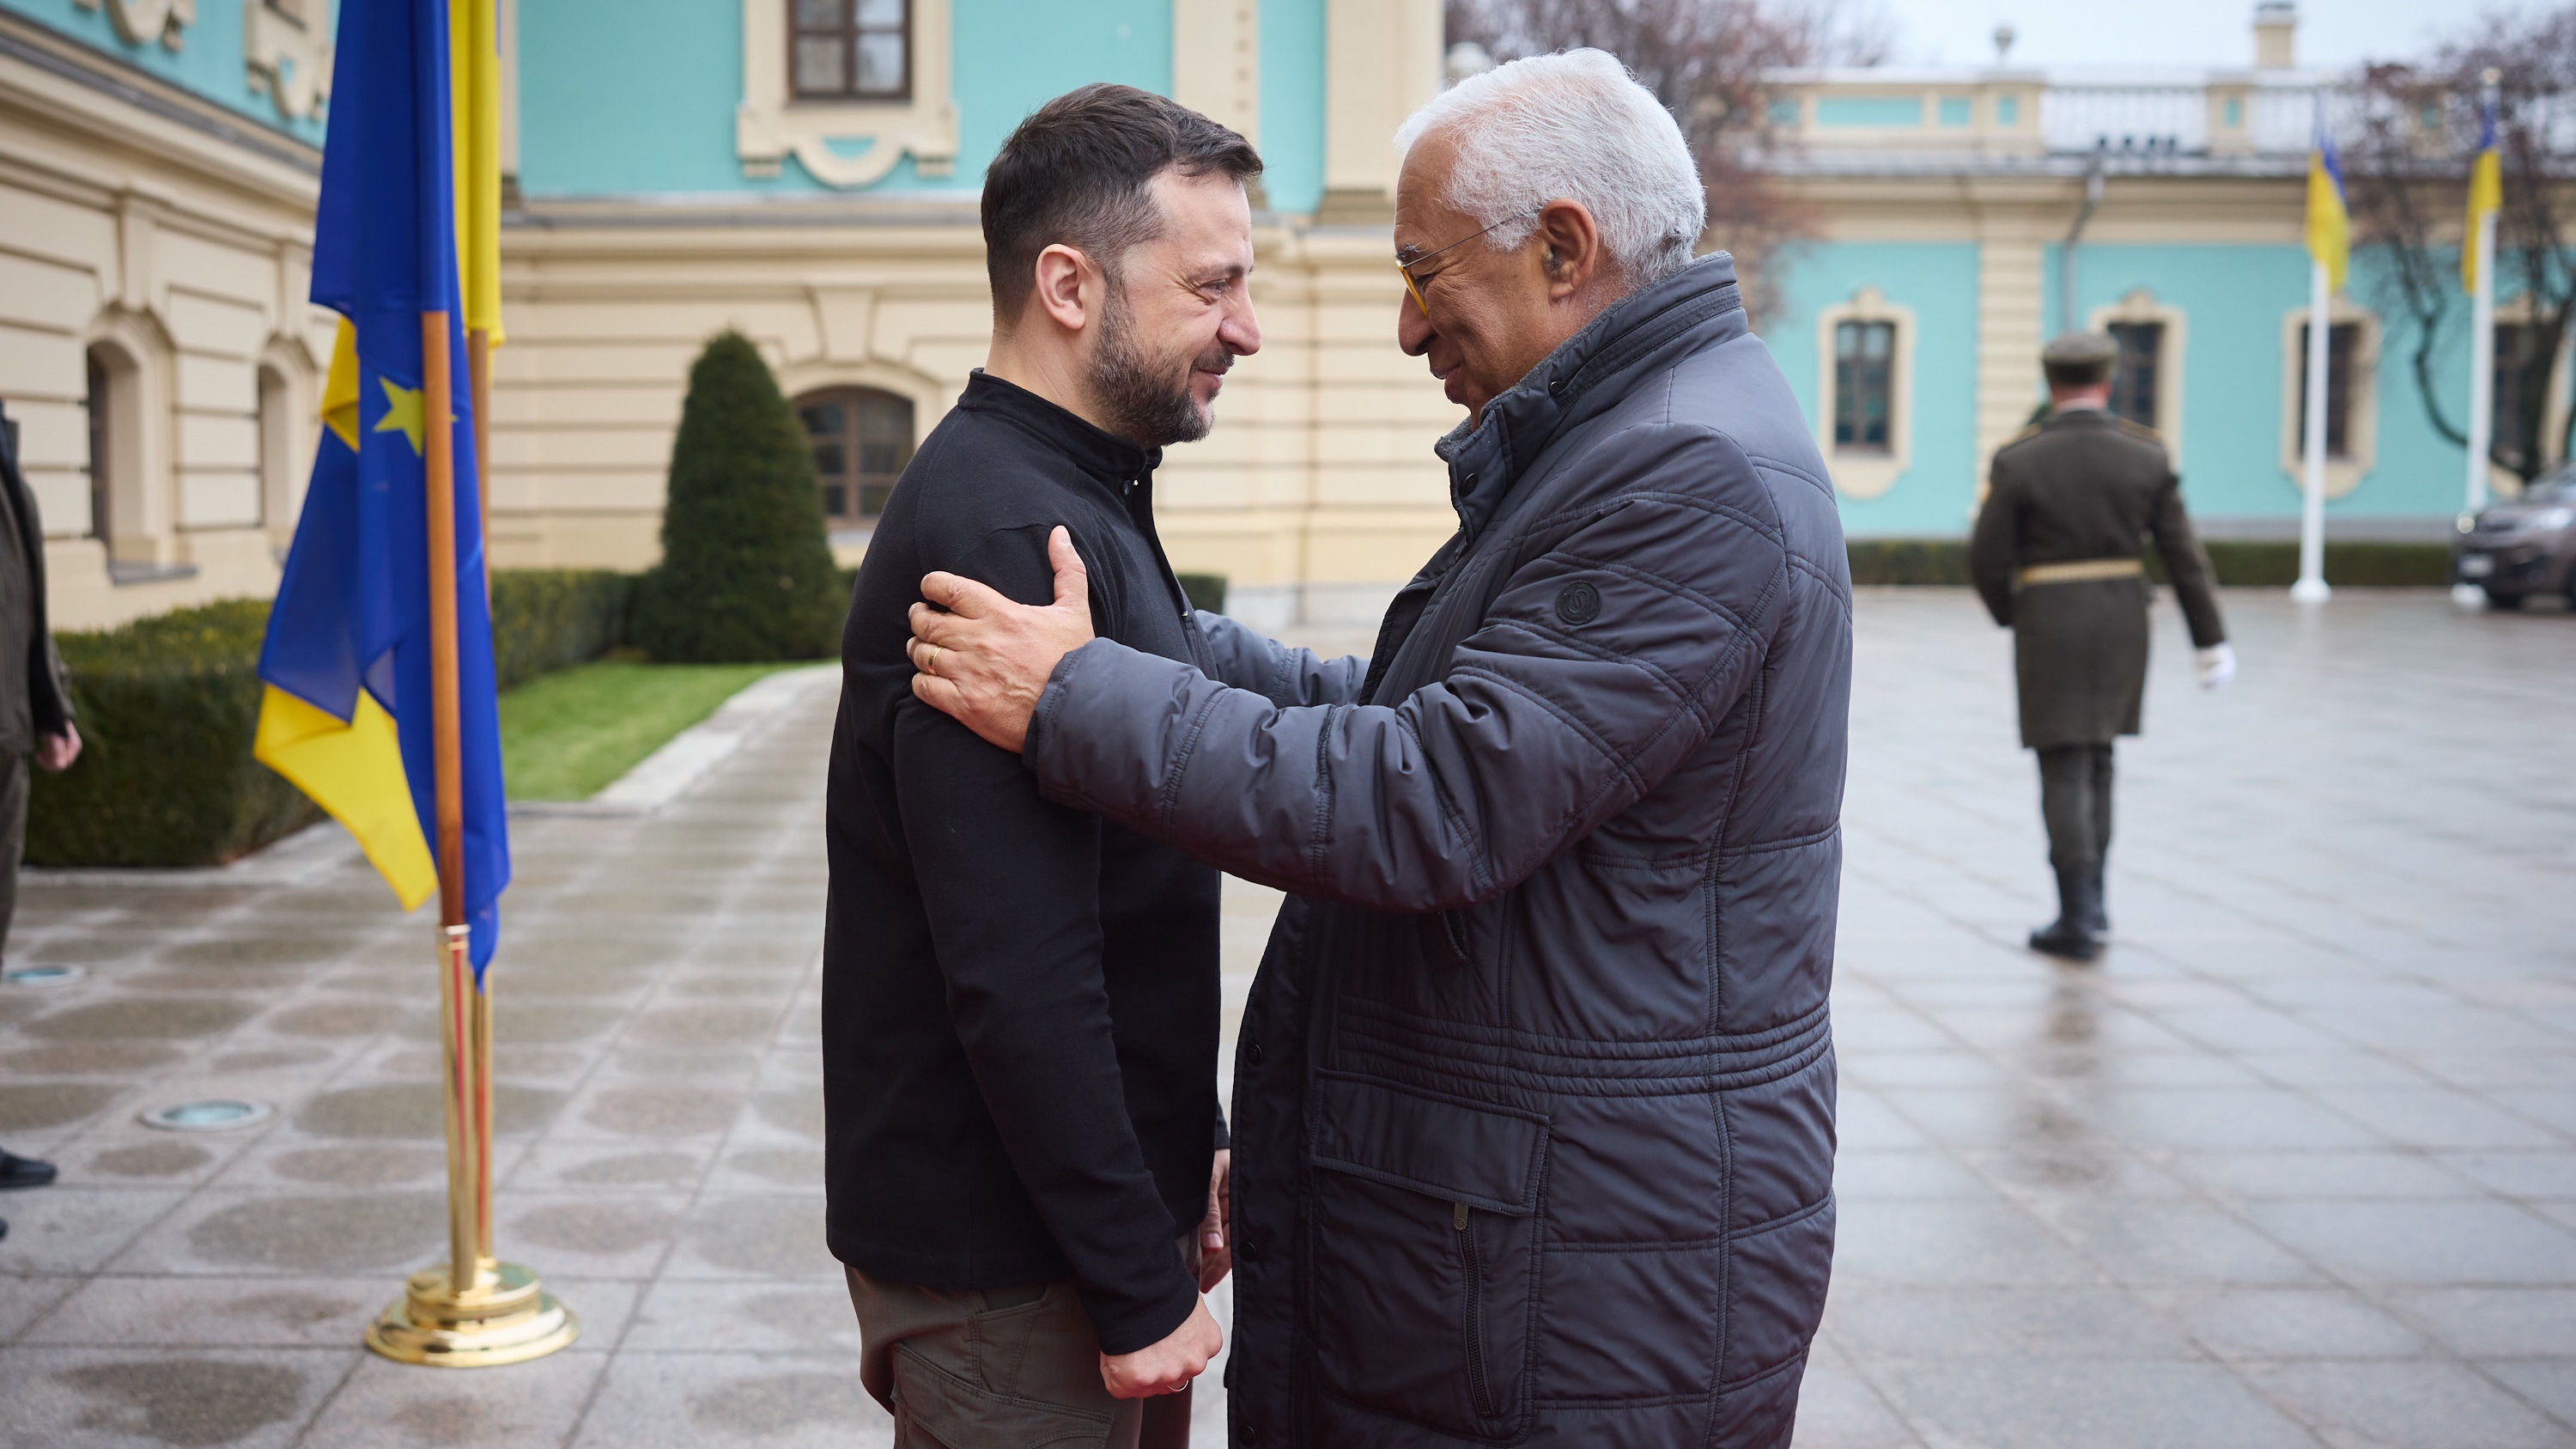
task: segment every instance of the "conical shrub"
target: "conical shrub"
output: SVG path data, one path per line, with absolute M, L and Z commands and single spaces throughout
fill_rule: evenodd
M 820 657 L 833 651 L 846 606 L 828 544 L 813 462 L 793 412 L 752 342 L 730 330 L 713 339 L 694 365 L 672 456 L 661 535 L 663 560 L 638 583 L 632 633 L 633 641 L 657 659 L 678 662 L 743 662 Z

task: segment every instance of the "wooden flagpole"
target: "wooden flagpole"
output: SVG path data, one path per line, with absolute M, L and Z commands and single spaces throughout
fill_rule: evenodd
M 442 1024 L 449 1173 L 450 1259 L 446 1267 L 413 1274 L 406 1295 L 370 1325 L 364 1339 L 376 1352 L 407 1362 L 460 1367 L 495 1366 L 541 1357 L 571 1343 L 579 1323 L 524 1267 L 495 1261 L 492 1250 L 491 1020 L 488 994 L 474 978 L 466 915 L 454 423 L 449 313 L 422 314 L 424 450 L 431 643 L 435 848 L 439 887 Z M 483 368 L 468 384 L 478 395 L 487 383 Z

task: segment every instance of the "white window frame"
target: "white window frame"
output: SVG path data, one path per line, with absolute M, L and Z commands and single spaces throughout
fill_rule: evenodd
M 951 97 L 951 0 L 911 0 L 911 99 L 903 101 L 815 101 L 794 99 L 788 67 L 789 0 L 742 0 L 744 91 L 737 115 L 737 153 L 746 177 L 777 177 L 791 153 L 818 182 L 837 189 L 856 189 L 884 179 L 908 154 L 925 177 L 952 176 L 958 148 L 958 116 Z M 846 155 L 835 144 L 865 147 Z
M 2382 335 L 2381 322 L 2375 313 L 2339 295 L 2332 300 L 2328 324 L 2356 324 L 2347 407 L 2347 456 L 2327 459 L 2324 494 L 2331 499 L 2347 496 L 2376 468 L 2378 396 L 2377 375 Z M 2303 348 L 2302 336 L 2309 323 L 2309 308 L 2302 306 L 2283 313 L 2280 330 L 2279 464 L 2282 478 L 2294 492 L 2304 489 L 2304 467 L 2300 412 Z
M 2187 317 L 2181 309 L 2159 301 L 2151 290 L 2140 286 L 2127 293 L 2117 304 L 2093 308 L 2088 323 L 2090 331 L 2106 334 L 2109 324 L 2151 323 L 2163 327 L 2162 346 L 2157 359 L 2156 411 L 2158 420 L 2156 429 L 2176 467 L 2180 466 L 2184 433 L 2183 388 L 2184 364 L 2188 354 Z
M 1816 436 L 1836 490 L 1859 499 L 1877 498 L 1887 493 L 1911 466 L 1913 365 L 1916 336 L 1916 314 L 1913 308 L 1888 301 L 1878 288 L 1866 285 L 1845 301 L 1819 309 L 1815 333 L 1818 358 Z M 1885 452 L 1838 450 L 1833 436 L 1836 407 L 1835 328 L 1843 322 L 1884 322 L 1894 324 L 1890 386 L 1889 447 Z

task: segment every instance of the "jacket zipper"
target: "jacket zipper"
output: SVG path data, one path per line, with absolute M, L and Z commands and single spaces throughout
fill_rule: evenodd
M 1480 1418 L 1494 1416 L 1485 1360 L 1481 1264 L 1471 1209 L 1463 1202 L 1454 1204 L 1453 1225 L 1459 1244 L 1465 1281 L 1465 1337 L 1468 1381 L 1475 1411 Z

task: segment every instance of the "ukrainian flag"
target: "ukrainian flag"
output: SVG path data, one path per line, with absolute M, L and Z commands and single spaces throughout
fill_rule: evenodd
M 2463 290 L 2474 296 L 2479 286 L 2477 241 L 2482 221 L 2500 211 L 2502 200 L 2500 157 L 2498 148 L 2496 102 L 2491 92 L 2484 101 L 2479 147 L 2473 161 L 2470 180 L 2466 229 L 2462 252 Z
M 314 252 L 311 299 L 343 317 L 322 405 L 326 426 L 271 618 L 259 671 L 266 687 L 255 753 L 348 826 L 404 905 L 413 909 L 438 889 L 430 616 L 432 591 L 451 593 L 456 603 L 460 774 L 463 801 L 462 908 L 478 979 L 497 942 L 496 902 L 510 875 L 482 529 L 460 300 L 460 238 L 477 253 L 474 167 L 458 172 L 457 101 L 480 108 L 471 78 L 451 80 L 451 18 L 445 0 L 349 0 L 342 5 Z M 453 576 L 430 576 L 427 448 L 436 430 L 451 439 L 456 550 Z M 449 416 L 429 416 L 424 375 L 425 335 L 436 327 L 448 333 Z M 485 15 L 454 29 L 468 47 L 492 33 Z M 484 59 L 470 49 L 458 58 L 470 68 Z M 497 203 L 489 219 L 497 252 Z
M 2320 121 L 2309 163 L 2307 196 L 2306 245 L 2311 257 L 2326 269 L 2330 291 L 2341 291 L 2347 278 L 2349 256 L 2349 218 L 2337 149 Z

